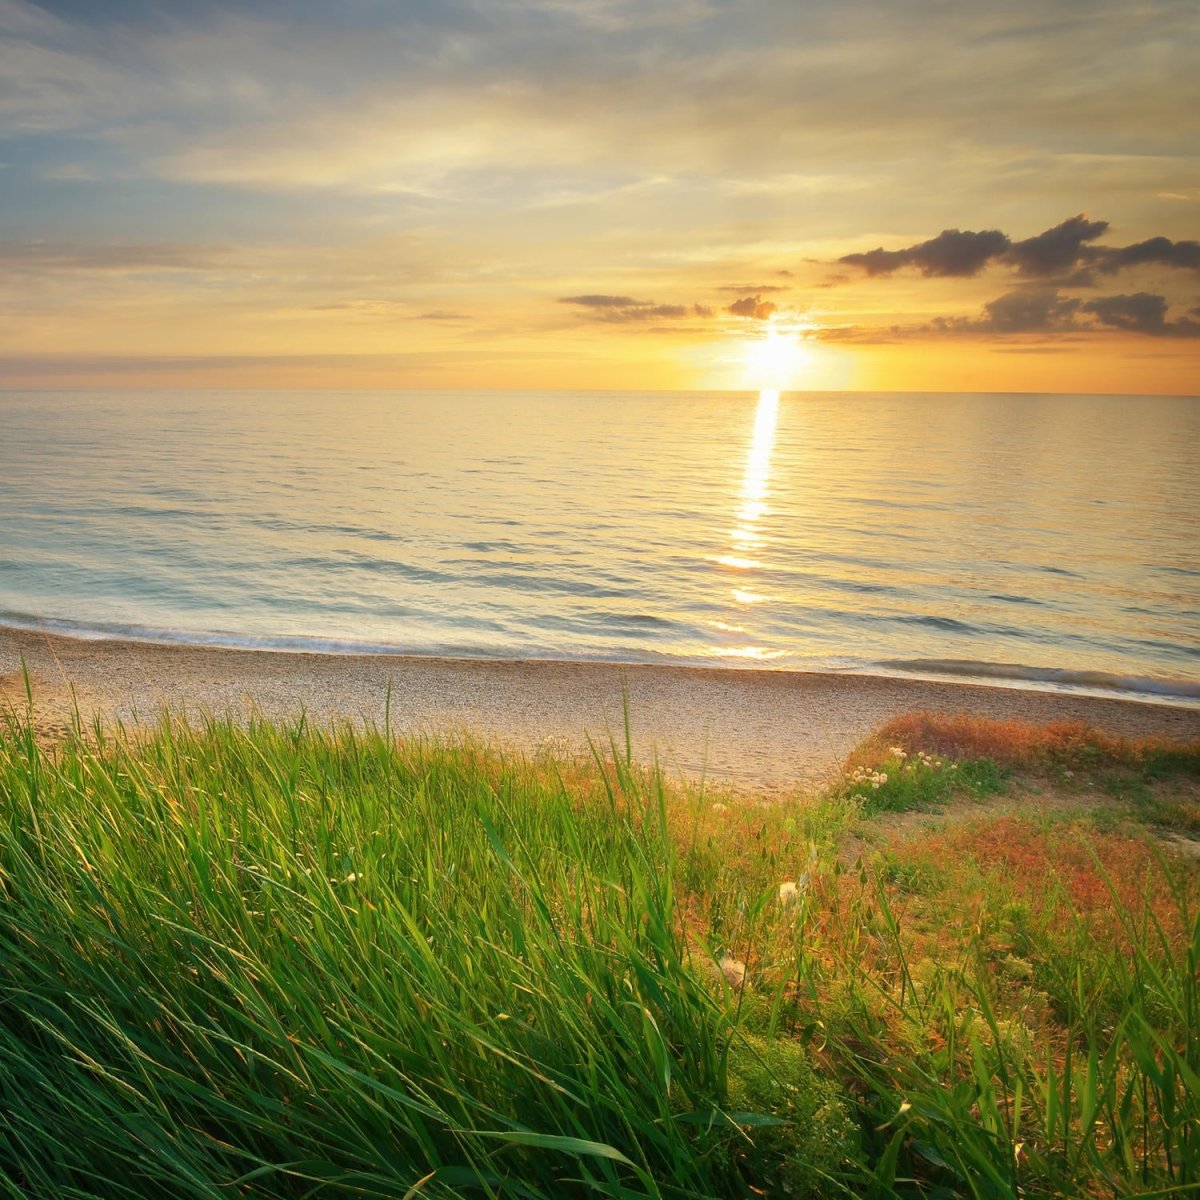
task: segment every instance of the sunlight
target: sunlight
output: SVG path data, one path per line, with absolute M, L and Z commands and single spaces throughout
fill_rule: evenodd
M 806 367 L 810 357 L 808 347 L 803 344 L 795 330 L 782 328 L 772 319 L 766 323 L 765 333 L 754 337 L 746 343 L 744 353 L 749 385 L 759 390 L 779 391 L 788 388 L 802 368 Z

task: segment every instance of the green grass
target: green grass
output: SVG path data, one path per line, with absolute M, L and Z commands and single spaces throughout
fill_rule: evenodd
M 979 799 L 1007 785 L 994 757 L 949 757 L 910 743 L 878 788 L 851 777 L 822 797 L 760 805 L 673 789 L 612 747 L 592 763 L 503 757 L 466 744 L 399 743 L 379 732 L 169 719 L 151 731 L 81 730 L 50 750 L 39 747 L 29 713 L 0 726 L 0 1197 L 610 1197 L 1151 1195 L 1200 1193 L 1200 936 L 1194 870 L 1154 855 L 1140 832 L 996 819 L 892 844 L 851 866 L 845 857 L 877 812 Z
M 917 749 L 911 754 L 902 746 L 891 746 L 865 764 L 857 766 L 848 774 L 844 783 L 844 795 L 858 801 L 867 815 L 935 808 L 956 797 L 969 796 L 980 797 L 1003 791 L 1010 771 L 989 758 L 968 758 L 953 760 Z

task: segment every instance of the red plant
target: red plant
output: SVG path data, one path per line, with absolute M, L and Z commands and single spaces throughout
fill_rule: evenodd
M 1127 739 L 1111 735 L 1080 722 L 1055 722 L 1044 725 L 965 716 L 950 717 L 928 712 L 918 712 L 894 717 L 852 755 L 848 767 L 879 761 L 891 746 L 901 746 L 910 753 L 920 750 L 957 759 L 988 758 L 1010 767 L 1043 768 L 1052 764 L 1062 766 L 1113 765 L 1138 766 L 1151 755 L 1167 753 L 1200 758 L 1200 742 L 1177 742 L 1162 738 Z

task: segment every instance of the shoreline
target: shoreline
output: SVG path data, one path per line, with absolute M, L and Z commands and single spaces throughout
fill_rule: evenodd
M 1143 698 L 1109 697 L 960 680 L 865 674 L 542 659 L 505 659 L 338 653 L 88 639 L 0 626 L 0 702 L 24 707 L 23 658 L 29 669 L 38 723 L 51 732 L 67 727 L 75 703 L 85 721 L 146 723 L 165 710 L 184 715 L 259 713 L 273 719 L 295 718 L 302 710 L 314 721 L 385 725 L 390 687 L 390 727 L 398 734 L 450 737 L 469 735 L 529 754 L 548 746 L 560 752 L 589 752 L 588 740 L 624 742 L 623 689 L 627 690 L 634 756 L 643 763 L 660 762 L 667 776 L 764 793 L 827 784 L 856 745 L 892 715 L 917 710 L 1044 723 L 1055 720 L 1084 721 L 1116 735 L 1200 739 L 1200 708 Z

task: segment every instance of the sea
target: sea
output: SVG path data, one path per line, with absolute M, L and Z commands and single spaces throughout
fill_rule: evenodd
M 958 678 L 1200 704 L 1200 398 L 1094 395 L 479 391 L 301 392 L 297 391 L 0 391 L 0 624 L 98 638 L 309 651 L 591 660 Z

